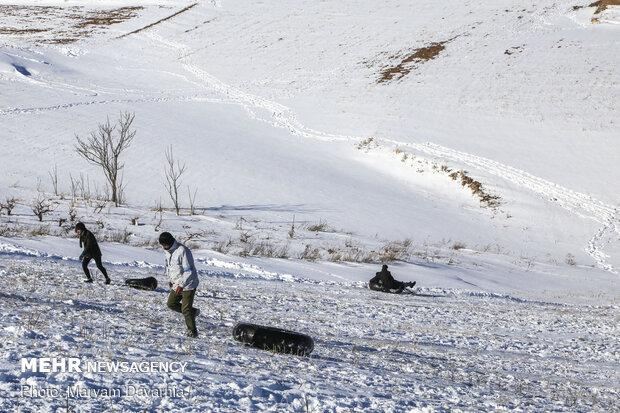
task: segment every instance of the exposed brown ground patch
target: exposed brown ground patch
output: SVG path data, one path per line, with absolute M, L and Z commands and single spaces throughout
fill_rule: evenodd
M 589 5 L 588 7 L 596 7 L 595 14 L 599 13 L 603 11 L 609 6 L 616 6 L 620 5 L 620 0 L 600 0 Z
M 487 207 L 492 208 L 497 208 L 501 204 L 500 197 L 489 194 L 483 187 L 479 181 L 475 181 L 474 179 L 467 175 L 467 171 L 461 171 L 455 172 L 449 175 L 452 179 L 456 181 L 460 181 L 461 185 L 469 187 L 474 195 L 475 195 L 479 198 L 481 203 Z
M 417 49 L 403 59 L 396 66 L 390 67 L 381 72 L 381 76 L 378 80 L 378 83 L 386 83 L 391 81 L 400 79 L 408 74 L 418 66 L 416 65 L 435 58 L 445 49 L 445 45 L 454 39 L 452 39 L 445 41 L 431 44 L 425 47 Z
M 7 36 L 28 37 L 28 41 L 35 43 L 62 44 L 71 43 L 90 36 L 105 29 L 109 26 L 134 18 L 142 8 L 138 6 L 109 9 L 91 9 L 80 6 L 61 7 L 50 6 L 0 5 L 0 34 Z
M 595 2 L 587 6 L 575 6 L 574 5 L 573 10 L 577 10 L 586 7 L 596 7 L 594 14 L 596 14 L 600 13 L 605 10 L 608 6 L 616 6 L 620 5 L 620 0 L 601 0 L 596 2 Z

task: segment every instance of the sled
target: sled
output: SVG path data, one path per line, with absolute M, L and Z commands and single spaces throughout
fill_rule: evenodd
M 238 323 L 233 330 L 233 335 L 234 339 L 248 346 L 279 353 L 307 356 L 313 351 L 314 345 L 312 338 L 307 335 L 287 330 L 277 328 L 246 323 Z
M 406 288 L 403 284 L 401 287 L 389 289 L 390 288 L 385 288 L 382 283 L 369 282 L 368 286 L 371 290 L 395 294 L 400 294 L 404 292 L 410 292 L 412 291 L 406 289 Z
M 144 290 L 155 290 L 157 287 L 157 280 L 153 277 L 146 277 L 148 278 L 134 279 L 127 279 L 124 284 L 133 288 Z

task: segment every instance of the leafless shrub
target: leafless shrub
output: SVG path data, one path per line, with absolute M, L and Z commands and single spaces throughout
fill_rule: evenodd
M 195 203 L 197 191 L 197 187 L 194 191 L 193 196 L 190 188 L 188 185 L 188 191 L 190 206 L 190 215 L 195 215 Z
M 51 234 L 50 226 L 46 225 L 40 225 L 33 227 L 29 228 L 26 232 L 26 235 L 29 237 L 42 236 L 46 236 Z
M 318 248 L 313 247 L 308 244 L 305 247 L 304 251 L 298 254 L 298 258 L 304 260 L 311 261 L 315 261 L 321 257 L 320 249 Z
M 53 212 L 54 208 L 52 207 L 54 206 L 51 200 L 43 198 L 40 194 L 36 199 L 33 200 L 31 207 L 32 211 L 38 218 L 41 223 L 43 219 L 43 216 L 49 213 Z
M 328 226 L 326 221 L 320 220 L 319 223 L 314 224 L 307 226 L 307 229 L 312 232 L 327 232 L 330 230 Z
M 293 215 L 293 219 L 292 221 L 291 228 L 288 233 L 289 237 L 290 238 L 292 239 L 294 237 L 295 233 L 295 215 Z
M 107 205 L 105 201 L 100 201 L 94 204 L 93 209 L 94 213 L 98 214 L 101 213 L 106 206 Z
M 0 236 L 24 236 L 28 231 L 30 229 L 24 226 L 18 225 L 13 224 L 15 225 L 5 225 L 0 227 Z
M 479 197 L 481 203 L 486 204 L 487 207 L 492 208 L 497 208 L 500 204 L 500 197 L 488 194 L 479 181 L 476 181 L 467 175 L 467 171 L 461 171 L 451 173 L 449 176 L 454 180 L 460 180 L 461 186 L 466 186 L 470 188 L 473 194 Z
M 111 194 L 111 201 L 115 203 L 115 207 L 119 205 L 123 190 L 122 179 L 119 175 L 124 166 L 120 161 L 120 156 L 130 145 L 137 131 L 130 129 L 136 115 L 126 112 L 120 114 L 119 120 L 117 126 L 112 126 L 108 118 L 105 124 L 98 124 L 98 132 L 91 132 L 90 136 L 86 141 L 76 135 L 77 144 L 75 148 L 79 155 L 85 159 L 90 163 L 101 167 L 110 186 Z M 118 125 L 118 130 L 117 137 L 114 137 L 114 133 Z
M 565 260 L 566 264 L 573 266 L 577 265 L 574 254 L 568 253 Z
M 77 178 L 74 179 L 72 175 L 70 175 L 71 189 L 71 195 L 74 202 L 80 198 L 87 201 L 91 200 L 90 181 L 88 175 L 85 177 L 81 172 L 79 179 Z
M 342 253 L 341 261 L 346 262 L 360 262 L 364 263 L 377 262 L 378 258 L 377 254 L 373 251 L 368 251 L 358 246 L 354 246 L 347 249 Z
M 253 239 L 252 238 L 248 238 L 245 243 L 242 244 L 242 249 L 239 253 L 240 256 L 246 257 L 250 255 L 255 248 L 255 243 Z
M 274 246 L 270 243 L 266 241 L 261 241 L 255 245 L 251 252 L 251 255 L 256 256 L 269 257 L 273 257 L 275 252 Z
M 166 150 L 165 154 L 167 162 L 167 169 L 165 170 L 166 180 L 166 188 L 173 203 L 177 215 L 180 215 L 179 193 L 180 183 L 180 179 L 186 168 L 185 164 L 181 165 L 179 161 L 175 162 L 172 150 L 172 146 L 169 146 Z
M 338 248 L 330 248 L 326 250 L 329 256 L 328 259 L 333 262 L 337 262 L 342 261 L 342 250 Z
M 11 216 L 13 210 L 17 204 L 19 200 L 17 198 L 13 197 L 7 197 L 4 203 L 0 203 L 0 212 L 4 210 L 6 210 L 8 216 Z
M 276 258 L 289 258 L 289 251 L 290 247 L 289 244 L 287 244 L 275 249 L 273 257 Z
M 247 222 L 246 221 L 243 217 L 239 217 L 236 222 L 235 225 L 234 229 L 238 230 L 242 230 L 243 228 L 243 222 Z
M 450 248 L 454 250 L 460 250 L 466 248 L 466 244 L 462 242 L 454 242 Z
M 162 202 L 161 199 L 161 197 L 154 207 L 151 208 L 151 211 L 160 212 L 160 214 L 164 210 Z
M 74 206 L 72 205 L 71 204 L 69 211 L 69 218 L 70 222 L 75 222 L 77 214 Z
M 115 231 L 110 234 L 103 237 L 103 240 L 110 242 L 122 243 L 123 244 L 128 244 L 130 239 L 133 234 L 125 229 L 121 231 Z
M 78 196 L 78 181 L 76 180 L 70 175 L 71 194 L 72 198 L 73 201 L 77 200 Z
M 163 223 L 163 211 L 160 211 L 158 214 L 159 214 L 159 218 L 157 223 L 155 226 L 154 230 L 157 232 L 159 231 Z M 157 213 L 156 216 L 157 217 Z
M 216 244 L 212 246 L 213 250 L 223 254 L 228 254 L 233 244 L 232 238 L 228 238 L 228 240 L 224 241 L 220 241 L 216 243 Z
M 215 230 L 210 230 L 190 231 L 191 227 L 189 226 L 184 226 L 185 234 L 182 238 L 183 242 L 187 242 L 191 240 L 206 239 L 211 236 L 217 236 L 218 234 Z
M 249 231 L 241 231 L 239 236 L 241 244 L 242 243 L 250 243 L 253 236 Z
M 54 195 L 58 196 L 58 172 L 57 165 L 55 164 L 53 169 L 49 172 L 48 173 L 51 179 L 54 191 Z
M 404 261 L 408 260 L 411 256 L 411 250 L 412 242 L 410 239 L 406 239 L 402 241 L 394 241 L 386 243 L 381 249 L 378 255 L 379 261 L 383 262 Z
M 39 323 L 40 317 L 41 316 L 40 312 L 36 311 L 36 312 L 29 313 L 28 316 L 27 325 L 29 330 L 34 330 Z

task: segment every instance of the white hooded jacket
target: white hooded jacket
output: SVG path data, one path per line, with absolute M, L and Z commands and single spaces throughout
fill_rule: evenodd
M 175 241 L 169 250 L 164 250 L 166 259 L 166 273 L 171 283 L 173 284 L 172 289 L 176 289 L 179 285 L 184 290 L 195 290 L 199 283 L 199 279 L 194 264 L 192 253 L 186 246 Z

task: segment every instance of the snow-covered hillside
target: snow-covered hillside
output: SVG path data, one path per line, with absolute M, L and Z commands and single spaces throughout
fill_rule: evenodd
M 77 276 L 77 263 L 53 257 L 35 259 L 19 251 L 4 256 L 1 282 L 2 316 L 1 411 L 81 411 L 138 412 L 149 411 L 184 412 L 215 411 L 423 411 L 618 411 L 618 346 L 617 307 L 564 304 L 523 300 L 513 296 L 442 288 L 421 288 L 417 296 L 397 296 L 370 291 L 360 283 L 298 279 L 304 265 L 295 266 L 295 274 L 264 268 L 254 261 L 213 256 L 201 262 L 203 286 L 196 301 L 203 311 L 197 322 L 203 334 L 198 340 L 184 339 L 178 315 L 166 309 L 167 289 L 145 292 L 118 285 L 118 279 L 149 276 L 161 268 L 132 265 L 108 267 L 113 273 L 113 284 L 105 287 L 100 283 L 85 286 Z M 32 357 L 77 357 L 91 361 L 182 361 L 188 363 L 185 373 L 20 373 L 20 359 Z M 242 346 L 232 341 L 231 328 L 242 320 L 303 330 L 315 339 L 315 350 L 310 357 L 287 356 Z M 88 392 L 83 396 L 64 397 L 68 388 Z M 148 392 L 167 388 L 174 393 L 166 397 Z M 49 389 L 40 397 L 32 392 Z
M 191 411 L 218 410 L 365 411 L 618 410 L 620 233 L 618 190 L 620 141 L 620 5 L 615 1 L 497 2 L 320 2 L 305 0 L 278 2 L 147 0 L 130 1 L 18 0 L 0 3 L 0 196 L 1 352 L 0 411 L 66 411 L 67 404 L 79 411 Z M 123 279 L 153 274 L 164 287 L 163 255 L 155 240 L 166 229 L 193 248 L 202 285 L 198 297 L 201 339 L 190 343 L 175 329 L 181 321 L 165 307 L 165 289 L 150 293 L 124 289 Z M 79 356 L 85 359 L 187 360 L 192 371 L 185 375 L 128 377 L 30 374 L 20 372 L 21 357 Z M 124 202 L 119 208 L 104 200 L 107 186 L 100 170 L 77 155 L 75 144 L 109 119 L 113 125 L 122 113 L 135 113 L 135 139 L 123 155 Z M 237 321 L 252 321 L 306 332 L 315 338 L 317 348 L 310 358 L 283 356 L 237 346 L 229 333 Z M 192 389 L 192 399 L 115 397 L 74 400 L 15 396 L 21 385 L 111 388 L 133 380 L 146 386 L 169 384 Z M 84 221 L 100 240 L 113 285 L 81 285 L 80 251 L 72 226 Z M 418 282 L 417 296 L 385 296 L 362 288 L 385 261 L 397 279 Z M 181 216 L 175 215 L 165 187 L 166 149 L 188 168 L 181 178 Z M 51 206 L 40 222 L 32 210 L 36 202 Z

